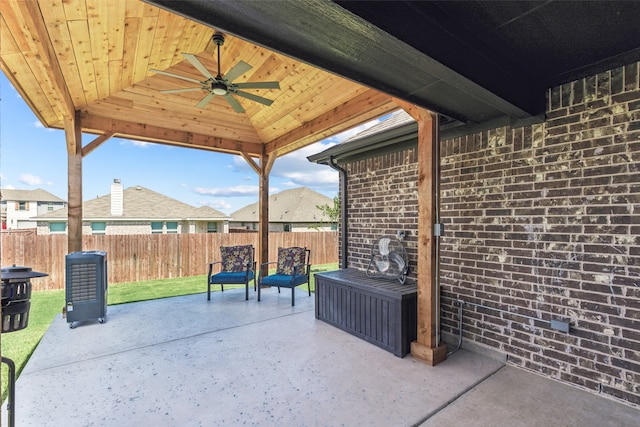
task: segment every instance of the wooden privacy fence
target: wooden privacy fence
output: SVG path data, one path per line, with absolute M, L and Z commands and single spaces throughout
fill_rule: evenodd
M 109 283 L 118 283 L 157 279 L 186 277 L 207 274 L 208 262 L 219 261 L 220 246 L 251 244 L 257 249 L 259 233 L 205 233 L 199 234 L 108 235 L 83 235 L 83 251 L 99 250 L 107 252 Z M 65 278 L 65 257 L 67 253 L 67 235 L 37 235 L 33 233 L 2 233 L 1 262 L 2 266 L 21 265 L 30 267 L 36 271 L 48 273 L 48 277 L 32 280 L 33 290 L 63 289 Z M 269 261 L 277 261 L 277 247 L 305 246 L 311 250 L 311 264 L 324 264 L 338 261 L 338 240 L 337 232 L 282 232 L 269 234 Z

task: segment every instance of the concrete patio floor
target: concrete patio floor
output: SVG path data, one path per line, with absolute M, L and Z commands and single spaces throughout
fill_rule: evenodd
M 262 301 L 258 303 L 252 290 L 249 301 L 244 301 L 244 291 L 237 289 L 214 293 L 210 302 L 201 294 L 108 307 L 107 323 L 85 322 L 72 330 L 58 314 L 16 383 L 16 426 L 227 426 L 244 425 L 275 426 L 539 426 L 637 426 L 640 421 L 640 410 L 506 365 L 500 361 L 462 349 L 434 368 L 408 357 L 400 358 L 314 318 L 314 297 L 298 291 L 295 308 L 290 305 L 290 290 L 264 289 Z M 7 425 L 6 402 L 2 409 L 2 425 Z

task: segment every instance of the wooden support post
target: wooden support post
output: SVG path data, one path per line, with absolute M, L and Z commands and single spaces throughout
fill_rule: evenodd
M 65 120 L 65 129 L 68 157 L 68 247 L 67 249 L 68 253 L 74 252 L 82 250 L 82 221 L 83 217 L 82 204 L 82 134 L 81 127 L 80 112 L 76 111 L 74 118 L 69 120 Z
M 257 260 L 259 269 L 261 269 L 261 264 L 269 261 L 269 175 L 277 155 L 274 153 L 267 155 L 264 145 L 260 160 L 260 166 L 246 153 L 241 153 L 242 156 L 259 176 L 259 217 L 258 221 L 259 227 L 259 236 L 257 254 Z M 260 274 L 266 275 L 268 271 L 259 271 Z
M 436 252 L 434 232 L 434 224 L 439 215 L 436 211 L 438 204 L 436 198 L 440 196 L 436 193 L 439 167 L 439 162 L 437 146 L 440 142 L 438 128 L 439 124 L 437 115 L 427 110 L 398 100 L 398 104 L 418 122 L 418 258 L 417 275 L 418 279 L 417 300 L 418 309 L 417 320 L 417 340 L 411 343 L 411 353 L 413 357 L 432 366 L 446 359 L 446 347 L 439 342 L 439 324 L 440 308 L 436 274 L 438 259 Z
M 260 160 L 259 193 L 259 242 L 258 253 L 259 263 L 261 264 L 269 261 L 269 174 L 275 159 L 275 155 L 269 155 L 263 150 Z M 268 271 L 260 271 L 261 274 L 266 275 Z
M 260 268 L 262 267 L 262 263 L 268 262 L 269 255 L 268 251 L 269 219 L 269 204 L 268 200 L 269 192 L 269 174 L 265 172 L 264 167 L 262 167 L 259 177 L 259 218 L 258 223 L 259 234 L 258 251 L 257 251 Z M 265 164 L 266 157 L 263 154 L 260 161 L 261 165 Z M 268 274 L 268 272 L 260 270 L 259 274 L 263 276 Z

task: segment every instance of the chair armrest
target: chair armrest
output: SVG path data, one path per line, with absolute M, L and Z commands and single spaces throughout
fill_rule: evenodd
M 267 269 L 267 274 L 263 275 L 262 272 L 264 269 L 263 267 L 268 265 L 271 264 L 277 264 L 277 262 L 265 262 L 260 264 L 260 268 L 257 272 L 258 278 L 258 282 L 260 282 L 263 276 L 269 276 L 268 271 Z
M 209 263 L 208 278 L 210 278 L 212 274 L 213 268 L 214 265 L 218 264 L 222 264 L 221 260 L 220 262 L 215 262 Z
M 277 264 L 277 262 L 273 261 L 275 262 L 267 262 L 261 263 L 261 267 L 269 264 Z
M 293 276 L 300 275 L 304 275 L 309 276 L 310 264 L 300 264 L 298 265 L 293 266 Z M 302 272 L 298 272 L 299 269 Z
M 251 271 L 255 272 L 256 266 L 256 262 L 254 261 L 246 264 L 246 268 L 245 272 L 247 277 L 248 277 Z

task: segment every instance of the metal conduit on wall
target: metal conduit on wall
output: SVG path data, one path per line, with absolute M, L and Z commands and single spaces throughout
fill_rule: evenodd
M 446 354 L 448 355 L 452 354 L 460 348 L 462 343 L 463 321 L 463 306 L 466 305 L 482 308 L 512 315 L 547 324 L 552 329 L 561 332 L 569 333 L 569 322 L 561 320 L 551 319 L 553 320 L 546 320 L 522 314 L 517 313 L 507 310 L 466 301 L 462 299 L 444 296 L 441 296 L 442 299 L 446 299 L 458 304 L 459 305 L 458 314 L 458 327 L 459 331 L 458 338 L 458 343 L 456 349 Z
M 439 267 L 440 263 L 440 238 L 443 233 L 443 226 L 440 222 L 440 143 L 440 133 L 439 116 L 436 112 L 431 119 L 434 120 L 434 127 L 435 133 L 434 137 L 436 141 L 433 154 L 436 160 L 435 162 L 433 175 L 435 178 L 434 188 L 435 198 L 434 208 L 435 214 L 433 230 L 435 250 L 435 268 L 434 276 L 436 292 L 436 303 L 435 305 L 437 310 L 435 330 L 436 336 L 435 346 L 440 346 L 440 315 L 441 311 L 440 302 L 440 271 Z

